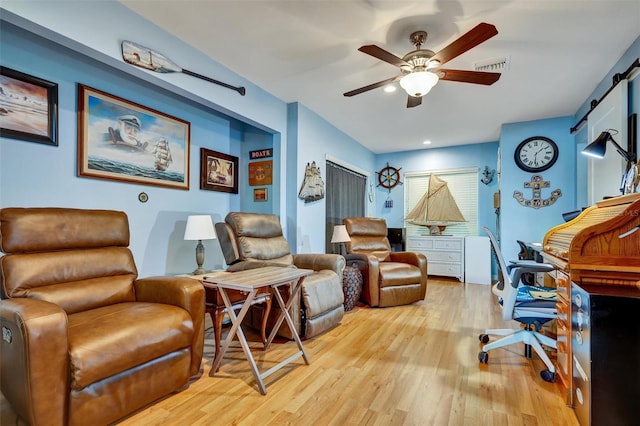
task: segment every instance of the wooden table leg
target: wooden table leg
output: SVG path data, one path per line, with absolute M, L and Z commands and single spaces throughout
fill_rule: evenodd
M 292 319 L 289 313 L 289 309 L 300 290 L 304 277 L 301 277 L 293 287 L 290 297 L 286 304 L 285 304 L 281 294 L 278 290 L 277 286 L 273 286 L 272 294 L 274 295 L 281 309 L 281 313 L 272 330 L 265 346 L 265 350 L 268 349 L 274 338 L 282 322 L 286 320 L 287 323 L 293 337 L 307 365 L 311 364 L 309 358 L 304 348 Z
M 261 338 L 265 352 L 267 349 L 267 344 L 266 329 L 269 315 L 271 310 L 272 302 L 272 294 L 265 300 L 265 307 L 263 315 L 261 326 Z
M 257 291 L 252 291 L 248 293 L 247 298 L 244 302 L 237 317 L 233 309 L 231 303 L 225 289 L 221 288 L 219 290 L 224 302 L 232 322 L 232 325 L 224 342 L 220 351 L 216 353 L 210 374 L 208 375 L 213 376 L 219 367 L 223 357 L 237 332 L 240 328 L 241 322 L 248 311 L 254 298 L 255 298 Z

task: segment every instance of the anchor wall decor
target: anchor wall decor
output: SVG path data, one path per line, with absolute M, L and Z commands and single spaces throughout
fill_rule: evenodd
M 530 182 L 524 182 L 524 187 L 529 188 L 533 190 L 533 197 L 529 200 L 524 198 L 523 193 L 519 191 L 514 191 L 513 196 L 520 204 L 526 207 L 530 207 L 536 209 L 549 206 L 555 203 L 556 200 L 562 196 L 562 193 L 560 189 L 553 190 L 550 197 L 545 199 L 541 198 L 541 188 L 550 188 L 550 181 L 544 181 L 542 175 L 536 175 L 538 174 L 532 176 Z

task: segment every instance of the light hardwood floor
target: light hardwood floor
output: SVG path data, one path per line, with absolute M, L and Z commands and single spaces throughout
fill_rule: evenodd
M 479 346 L 478 335 L 486 328 L 518 327 L 516 322 L 504 324 L 489 287 L 430 278 L 425 301 L 413 305 L 378 309 L 359 307 L 346 313 L 341 325 L 322 335 L 303 342 L 312 362 L 308 367 L 301 359 L 265 379 L 268 393 L 261 396 L 237 340 L 228 353 L 217 376 L 209 378 L 213 345 L 211 332 L 207 337 L 202 375 L 192 381 L 187 389 L 169 396 L 121 421 L 121 425 L 392 425 L 569 425 L 578 425 L 572 409 L 565 405 L 559 384 L 543 382 L 538 373 L 545 367 L 539 359 L 527 360 L 522 356 L 523 348 L 519 346 L 491 351 L 488 366 L 477 361 Z M 294 342 L 277 342 L 268 353 L 261 352 L 256 336 L 251 336 L 254 355 L 261 372 L 279 362 L 296 350 Z M 2 399 L 1 425 L 21 424 Z

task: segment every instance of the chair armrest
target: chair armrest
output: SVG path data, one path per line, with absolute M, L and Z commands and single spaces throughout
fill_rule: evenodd
M 361 270 L 363 277 L 363 288 L 361 298 L 367 302 L 371 306 L 379 306 L 379 268 L 379 258 L 372 254 L 361 254 L 353 253 L 345 256 L 346 264 L 350 266 L 354 266 Z
M 235 272 L 265 267 L 271 266 L 282 267 L 293 267 L 293 265 L 289 265 L 281 263 L 266 261 L 249 259 L 240 261 L 228 266 L 227 271 L 230 272 Z
M 525 271 L 521 272 L 549 272 L 555 269 L 553 265 L 544 263 L 538 262 L 534 260 L 511 260 L 507 268 L 507 272 L 511 272 L 515 268 L 523 267 L 530 268 Z
M 187 277 L 158 276 L 139 279 L 134 282 L 136 297 L 138 301 L 161 303 L 180 307 L 188 311 L 192 319 L 194 332 L 192 342 L 190 373 L 193 376 L 199 372 L 204 348 L 204 329 L 205 295 L 204 287 L 199 280 Z
M 426 256 L 421 253 L 403 251 L 405 252 L 390 252 L 390 259 L 392 262 L 405 263 L 413 265 L 419 268 L 426 274 L 427 260 Z
M 534 261 L 520 261 L 526 263 L 516 263 L 509 265 L 508 269 L 510 274 L 512 274 L 511 281 L 511 286 L 514 288 L 518 288 L 521 283 L 521 278 L 522 274 L 527 273 L 550 272 L 555 268 L 550 264 L 538 263 Z
M 62 425 L 66 421 L 69 374 L 68 320 L 65 311 L 57 305 L 46 301 L 24 298 L 0 300 L 0 322 L 2 330 L 2 339 L 0 343 L 0 375 L 2 379 L 2 394 L 9 400 L 19 416 L 30 424 L 53 424 Z
M 311 269 L 315 271 L 326 270 L 333 270 L 341 279 L 345 264 L 345 259 L 343 256 L 334 254 L 294 254 L 293 259 L 294 265 L 299 268 L 306 269 Z

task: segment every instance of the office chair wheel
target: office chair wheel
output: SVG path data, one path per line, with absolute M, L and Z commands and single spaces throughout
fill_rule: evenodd
M 484 344 L 488 343 L 490 339 L 488 334 L 480 334 L 479 337 L 480 342 L 482 342 Z
M 550 371 L 551 370 L 544 370 L 540 372 L 540 374 L 543 380 L 547 382 L 554 382 L 555 380 L 555 373 Z
M 481 363 L 487 364 L 488 362 L 489 355 L 487 352 L 483 351 L 482 351 L 478 353 L 478 358 Z

